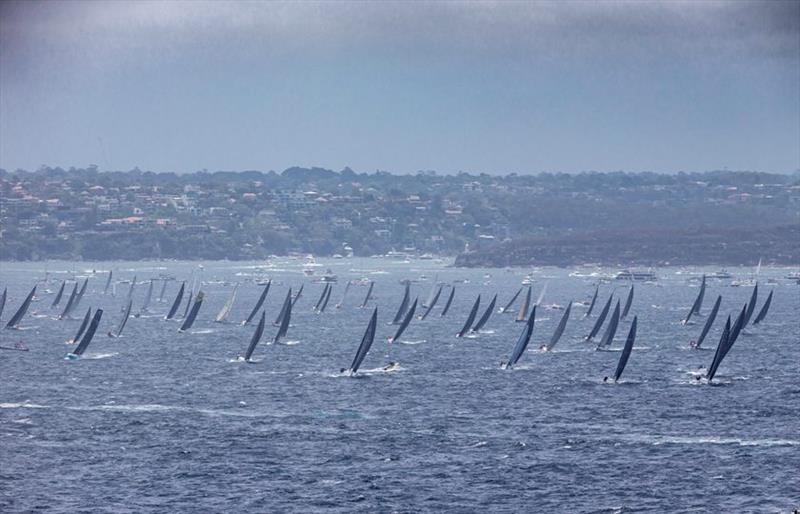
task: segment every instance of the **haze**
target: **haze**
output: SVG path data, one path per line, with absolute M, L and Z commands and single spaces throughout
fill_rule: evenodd
M 0 4 L 0 167 L 7 169 L 98 164 L 101 169 L 166 171 L 280 169 L 295 165 L 371 170 L 510 173 L 598 170 L 698 171 L 727 168 L 789 173 L 800 168 L 800 2 L 520 2 L 365 3 L 157 2 L 4 2 Z

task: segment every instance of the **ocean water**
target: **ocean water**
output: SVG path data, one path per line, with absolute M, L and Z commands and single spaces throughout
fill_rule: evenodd
M 659 268 L 656 283 L 637 283 L 631 314 L 622 322 L 612 348 L 620 348 L 634 314 L 639 319 L 636 345 L 619 385 L 602 383 L 614 371 L 620 351 L 597 351 L 583 340 L 610 292 L 625 301 L 627 282 L 603 282 L 594 315 L 583 320 L 586 307 L 576 303 L 563 338 L 553 352 L 541 353 L 537 348 L 549 339 L 563 311 L 551 306 L 590 300 L 599 276 L 571 276 L 577 270 L 545 268 L 532 271 L 534 300 L 547 283 L 530 346 L 515 370 L 500 369 L 523 327 L 511 314 L 493 314 L 482 333 L 464 339 L 454 338 L 478 293 L 485 306 L 495 292 L 502 307 L 530 270 L 455 269 L 437 261 L 396 262 L 385 259 L 322 260 L 312 276 L 303 275 L 304 260 L 277 259 L 269 263 L 187 262 L 41 263 L 0 263 L 0 287 L 8 286 L 8 300 L 1 319 L 4 326 L 34 283 L 40 281 L 37 297 L 19 330 L 0 330 L 0 345 L 25 344 L 29 352 L 0 351 L 0 512 L 423 512 L 788 512 L 800 506 L 800 392 L 797 369 L 800 358 L 800 287 L 784 278 L 790 269 L 761 269 L 758 310 L 770 289 L 776 291 L 768 317 L 760 326 L 746 328 L 720 368 L 714 386 L 695 380 L 701 366 L 710 365 L 725 317 L 748 301 L 752 287 L 731 287 L 731 280 L 710 280 L 702 313 L 708 313 L 718 293 L 724 296 L 720 314 L 701 351 L 688 349 L 706 318 L 680 324 L 698 291 L 699 269 Z M 75 316 L 81 318 L 89 306 L 105 309 L 99 330 L 82 360 L 63 360 L 80 320 L 56 320 L 61 308 L 49 308 L 62 279 L 90 275 L 88 291 Z M 414 320 L 399 342 L 386 344 L 395 327 L 388 325 L 401 300 L 403 279 L 412 279 L 412 294 L 425 301 L 435 280 L 456 284 L 455 301 L 446 317 L 439 316 L 445 297 L 425 321 Z M 116 283 L 114 296 L 102 294 L 107 269 L 113 269 L 115 282 L 138 278 L 132 312 L 139 311 L 150 277 L 171 276 L 163 303 L 156 301 L 161 284 L 157 281 L 150 313 L 130 320 L 120 339 L 105 335 L 118 324 L 129 284 Z M 351 362 L 372 310 L 358 308 L 368 287 L 354 284 L 338 310 L 347 279 L 375 280 L 373 305 L 379 309 L 378 336 L 357 377 L 350 379 L 339 372 Z M 179 286 L 194 271 L 207 297 L 190 332 L 177 333 L 180 322 L 162 320 Z M 265 307 L 268 324 L 252 364 L 239 362 L 255 327 L 241 325 L 262 289 L 255 281 L 273 279 Z M 276 317 L 288 286 L 296 288 L 305 283 L 285 344 L 271 345 Z M 323 285 L 314 282 L 328 267 L 339 277 L 325 314 L 311 312 Z M 212 322 L 237 281 L 241 286 L 228 324 Z M 751 269 L 736 269 L 737 278 L 750 278 Z M 391 360 L 401 363 L 394 371 L 381 370 Z

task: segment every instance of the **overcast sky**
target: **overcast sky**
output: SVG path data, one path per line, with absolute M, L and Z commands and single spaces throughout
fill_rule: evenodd
M 655 2 L 379 2 L 373 3 L 151 2 L 5 2 L 0 3 L 0 167 L 8 169 L 97 164 L 102 169 L 171 171 L 268 169 L 281 170 L 292 165 L 411 172 L 422 170 L 487 172 L 491 173 L 600 170 L 698 171 L 723 168 L 786 172 L 800 169 L 800 2 L 693 1 Z

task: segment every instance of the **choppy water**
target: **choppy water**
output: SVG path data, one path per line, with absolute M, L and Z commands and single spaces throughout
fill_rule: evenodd
M 179 286 L 170 282 L 164 302 L 152 304 L 153 316 L 131 319 L 122 338 L 111 339 L 104 334 L 117 325 L 128 285 L 117 284 L 115 297 L 101 295 L 106 275 L 92 277 L 78 316 L 89 306 L 105 308 L 102 325 L 84 360 L 62 360 L 80 320 L 55 321 L 50 305 L 61 279 L 111 267 L 119 280 L 168 274 L 186 280 L 195 263 L 48 263 L 49 283 L 43 284 L 21 331 L 2 330 L 2 345 L 23 341 L 30 352 L 0 351 L 0 510 L 7 512 L 144 511 L 197 512 L 540 511 L 544 512 L 787 511 L 800 506 L 800 387 L 798 383 L 800 287 L 782 279 L 788 270 L 762 269 L 759 308 L 770 288 L 776 289 L 771 310 L 763 325 L 746 329 L 721 367 L 715 387 L 695 381 L 697 367 L 710 364 L 724 317 L 747 301 L 752 289 L 710 280 L 703 311 L 707 313 L 718 293 L 724 295 L 720 315 L 702 351 L 689 350 L 686 343 L 698 335 L 705 318 L 687 326 L 679 324 L 699 289 L 687 280 L 702 270 L 661 269 L 657 284 L 638 283 L 631 316 L 621 325 L 614 347 L 620 347 L 634 313 L 640 318 L 637 343 L 620 385 L 604 384 L 601 378 L 612 373 L 620 352 L 595 352 L 583 339 L 595 318 L 582 319 L 586 307 L 575 306 L 564 337 L 553 353 L 538 353 L 538 346 L 548 340 L 563 311 L 540 309 L 530 349 L 514 371 L 500 370 L 523 325 L 495 312 L 482 333 L 473 338 L 455 339 L 477 292 L 487 301 L 497 291 L 501 307 L 519 286 L 525 271 L 451 269 L 432 261 L 405 263 L 358 259 L 325 262 L 339 277 L 326 313 L 311 313 L 322 286 L 302 274 L 302 261 L 276 260 L 271 269 L 236 263 L 205 263 L 200 278 L 207 298 L 190 333 L 177 334 L 178 323 L 161 319 Z M 258 346 L 255 365 L 238 362 L 255 327 L 240 325 L 261 290 L 252 279 L 273 277 L 273 286 L 266 303 L 267 320 L 274 321 L 288 286 L 307 285 L 296 307 L 287 339 L 298 344 Z M 388 357 L 386 340 L 396 328 L 388 325 L 403 292 L 398 280 L 427 278 L 412 285 L 412 293 L 426 299 L 435 275 L 442 281 L 460 280 L 451 312 L 441 319 L 438 307 L 425 322 L 415 320 Z M 367 288 L 353 286 L 341 309 L 336 309 L 347 279 L 362 277 L 376 280 L 374 303 L 379 306 L 379 335 L 358 379 L 342 377 L 338 370 L 349 365 L 371 311 L 357 308 Z M 568 276 L 570 270 L 544 269 L 535 272 L 534 299 L 545 282 L 549 283 L 543 304 L 589 300 L 597 278 Z M 7 321 L 35 281 L 44 278 L 44 264 L 1 263 L 0 282 L 10 290 L 2 324 Z M 242 282 L 229 324 L 212 323 L 235 281 Z M 625 286 L 613 281 L 602 286 L 598 307 L 615 286 L 624 300 Z M 146 284 L 139 284 L 134 295 L 134 313 L 145 295 Z M 400 361 L 400 370 L 379 372 L 388 359 Z M 276 328 L 269 324 L 264 337 L 270 341 Z

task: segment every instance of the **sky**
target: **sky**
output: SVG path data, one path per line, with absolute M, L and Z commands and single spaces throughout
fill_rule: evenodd
M 700 171 L 720 169 L 790 172 L 800 169 L 800 1 L 689 1 L 375 2 L 205 2 L 198 0 L 175 2 L 0 1 L 0 167 L 8 170 L 97 165 L 101 169 L 188 172 L 199 170 L 280 170 L 293 166 L 412 173 L 416 171 L 510 173 L 605 171 Z

